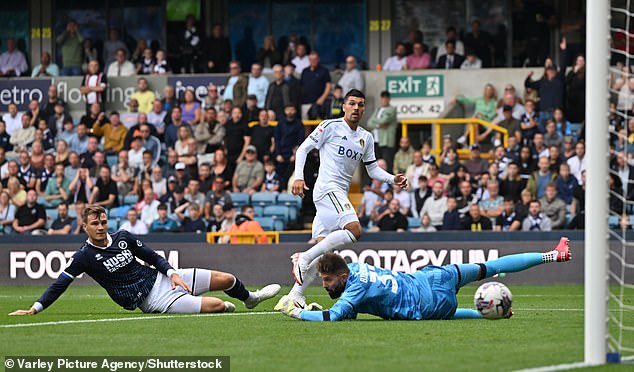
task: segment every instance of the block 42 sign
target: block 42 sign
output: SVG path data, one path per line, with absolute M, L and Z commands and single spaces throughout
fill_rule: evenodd
M 412 75 L 408 76 L 386 76 L 386 90 L 390 93 L 392 98 L 412 98 L 416 97 L 421 98 L 442 97 L 444 94 L 444 86 L 443 75 Z

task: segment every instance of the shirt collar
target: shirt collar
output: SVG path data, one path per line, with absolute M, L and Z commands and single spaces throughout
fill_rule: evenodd
M 99 246 L 91 242 L 90 238 L 89 238 L 85 241 L 96 248 L 98 248 L 104 250 L 108 248 L 112 245 L 112 239 L 109 233 L 107 233 L 107 243 L 108 243 L 106 247 Z

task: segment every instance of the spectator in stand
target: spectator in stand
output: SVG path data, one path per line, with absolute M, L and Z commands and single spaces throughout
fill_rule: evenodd
M 14 232 L 24 235 L 42 235 L 47 232 L 43 230 L 46 220 L 46 213 L 44 208 L 41 204 L 37 203 L 37 194 L 35 190 L 29 190 L 26 197 L 26 203 L 18 208 L 15 215 L 15 218 L 12 223 L 12 227 Z
M 492 61 L 493 49 L 492 47 L 493 41 L 488 32 L 481 30 L 481 25 L 479 20 L 473 20 L 471 24 L 471 31 L 465 35 L 464 44 L 467 50 L 471 50 L 482 59 L 483 63 L 482 62 L 483 67 L 492 67 Z
M 218 23 L 212 25 L 211 33 L 211 37 L 207 39 L 205 47 L 205 58 L 208 72 L 215 73 L 226 73 L 227 71 L 232 53 L 231 52 L 230 42 L 228 38 L 224 36 L 224 30 L 222 25 Z
M 480 207 L 476 204 L 472 204 L 469 208 L 469 213 L 467 214 L 463 223 L 463 230 L 475 232 L 479 231 L 492 230 L 492 224 L 490 219 L 481 215 Z
M 222 144 L 225 138 L 225 126 L 217 121 L 217 111 L 212 106 L 205 109 L 204 117 L 204 121 L 198 125 L 194 127 L 194 136 L 198 145 L 198 154 L 209 154 L 215 152 Z
M 250 243 L 265 244 L 269 242 L 265 235 L 257 235 L 257 233 L 265 232 L 264 231 L 258 222 L 254 220 L 255 214 L 253 206 L 249 205 L 245 205 L 241 207 L 241 213 L 236 216 L 235 223 L 230 226 L 229 233 L 251 233 L 255 235 L 252 237 L 241 237 L 234 235 L 230 236 L 230 240 L 231 244 Z
M 445 69 L 459 69 L 466 58 L 462 54 L 456 53 L 456 42 L 452 40 L 449 40 L 445 42 L 446 53 L 439 56 L 436 64 L 436 68 Z
M 481 211 L 481 215 L 490 219 L 493 224 L 498 216 L 503 212 L 503 206 L 504 198 L 499 195 L 499 184 L 497 180 L 492 179 L 487 183 L 488 197 L 482 200 L 478 203 Z
M 444 150 L 444 157 L 441 153 L 441 160 L 439 168 L 439 172 L 444 178 L 450 182 L 456 175 L 458 169 L 461 165 L 458 160 L 458 156 L 456 151 L 453 147 L 449 147 L 445 152 Z
M 427 69 L 432 66 L 431 56 L 428 52 L 424 47 L 422 42 L 413 42 L 413 53 L 408 56 L 407 55 L 405 69 L 410 70 L 414 70 Z
M 152 111 L 153 105 L 154 100 L 155 102 L 155 96 L 153 91 L 149 89 L 149 85 L 146 78 L 141 77 L 137 81 L 137 89 L 133 95 L 129 98 L 136 99 L 139 104 L 138 111 L 141 113 L 147 114 Z
M 46 101 L 42 103 L 40 109 L 42 113 L 42 118 L 48 121 L 51 116 L 55 114 L 55 106 L 59 104 L 62 106 L 62 112 L 66 111 L 65 109 L 66 105 L 64 100 L 59 97 L 58 94 L 57 88 L 54 84 L 48 87 L 48 97 Z
M 45 202 L 45 207 L 55 207 L 68 201 L 70 194 L 70 179 L 66 178 L 64 172 L 64 165 L 58 162 L 55 166 L 55 171 L 53 178 L 49 179 L 45 188 L 43 197 Z
M 531 144 L 533 140 L 534 135 L 539 132 L 539 115 L 535 111 L 535 101 L 531 100 L 526 100 L 525 105 L 525 112 L 520 119 L 521 125 L 521 136 L 524 144 Z
M 192 125 L 196 125 L 202 121 L 202 115 L 201 106 L 199 102 L 197 101 L 193 90 L 187 89 L 183 95 L 183 102 L 180 106 L 182 113 L 182 120 Z
M 206 217 L 207 219 L 207 232 L 217 232 L 221 231 L 222 225 L 224 221 L 224 217 L 225 213 L 223 209 L 223 205 L 219 204 L 215 204 L 211 207 L 212 211 L 212 215 Z
M 99 72 L 99 61 L 93 60 L 89 62 L 88 72 L 84 77 L 81 84 L 80 91 L 84 96 L 86 103 L 86 114 L 90 113 L 91 104 L 98 103 L 100 108 L 98 112 L 105 112 L 106 91 L 107 83 L 107 79 L 105 74 Z
M 367 129 L 373 132 L 378 141 L 374 145 L 379 147 L 375 157 L 385 159 L 387 163 L 388 169 L 393 169 L 393 163 L 395 156 L 395 143 L 398 121 L 397 122 L 396 108 L 390 105 L 390 94 L 387 90 L 380 93 L 380 107 L 378 107 L 367 122 Z
M 295 67 L 297 74 L 301 76 L 304 69 L 308 68 L 310 63 L 309 61 L 309 57 L 307 54 L 307 48 L 305 44 L 297 43 L 295 50 L 295 57 L 290 61 Z
M 494 229 L 496 231 L 519 231 L 521 228 L 522 221 L 515 210 L 515 203 L 513 199 L 505 197 L 503 205 L 503 209 L 501 214 L 496 218 Z
M 446 196 L 443 196 L 444 188 L 443 182 L 437 181 L 432 185 L 432 193 L 431 197 L 427 198 L 419 214 L 420 215 L 429 214 L 432 224 L 438 230 L 440 230 L 442 226 L 444 214 L 447 210 L 447 200 Z
M 483 95 L 482 97 L 473 98 L 469 98 L 462 96 L 458 96 L 450 101 L 451 105 L 458 103 L 463 104 L 475 104 L 475 109 L 473 115 L 474 118 L 482 119 L 486 121 L 493 121 L 496 114 L 496 103 L 497 97 L 495 87 L 491 84 L 486 84 L 484 88 Z M 467 136 L 469 133 L 469 126 L 466 126 L 463 135 L 456 141 L 464 146 L 467 142 Z
M 70 138 L 70 150 L 75 152 L 79 154 L 88 151 L 88 146 L 89 140 L 88 129 L 85 123 L 79 122 L 76 128 L 75 135 Z
M 266 35 L 264 39 L 263 46 L 264 47 L 260 48 L 256 55 L 256 60 L 262 67 L 265 73 L 271 73 L 274 65 L 282 63 L 282 56 L 280 52 L 276 48 L 274 39 L 272 35 Z
M 316 51 L 312 51 L 309 56 L 309 66 L 301 72 L 302 96 L 302 120 L 311 119 L 315 119 L 319 112 L 322 112 L 321 106 L 323 106 L 331 91 L 332 87 L 329 71 L 321 65 L 319 55 Z M 316 110 L 317 115 L 313 114 Z
M 142 190 L 142 194 L 143 198 L 136 203 L 133 209 L 135 209 L 138 213 L 142 222 L 147 226 L 153 224 L 151 223 L 159 217 L 157 210 L 160 203 L 156 198 L 152 188 L 148 187 Z M 178 196 L 182 196 L 182 189 L 180 189 L 180 195 Z
M 400 212 L 400 203 L 398 199 L 392 199 L 389 203 L 389 207 L 385 211 L 379 215 L 378 220 L 377 226 L 379 231 L 390 231 L 403 232 L 407 231 L 408 225 L 408 221 L 406 217 Z
M 275 127 L 269 125 L 268 112 L 264 109 L 259 109 L 258 120 L 259 121 L 250 123 L 250 128 L 252 141 L 250 142 L 258 149 L 257 158 L 258 160 L 263 163 L 271 159 L 275 151 L 275 142 L 274 135 Z
M 246 106 L 243 111 L 244 120 L 249 124 L 258 120 L 258 113 L 260 109 L 257 106 L 257 97 L 254 95 L 247 95 Z
M 400 205 L 400 212 L 405 216 L 410 216 L 411 212 L 410 208 L 411 206 L 411 194 L 405 190 L 392 185 L 394 199 L 398 200 Z M 385 169 L 385 165 L 383 163 L 382 169 Z
M 233 169 L 229 166 L 226 155 L 226 151 L 224 148 L 220 148 L 215 151 L 214 156 L 214 164 L 212 170 L 212 174 L 215 178 L 219 177 L 223 178 L 225 187 L 231 189 L 231 181 L 233 174 Z
M 208 95 L 206 96 L 203 104 L 203 108 L 206 109 L 212 108 L 218 111 L 222 110 L 224 105 L 224 101 L 223 97 L 219 94 L 218 87 L 212 83 L 210 83 L 207 88 Z
M 566 163 L 562 163 L 559 169 L 559 175 L 555 181 L 557 188 L 557 194 L 565 203 L 569 207 L 571 206 L 573 199 L 574 190 L 578 187 L 578 182 L 576 178 L 571 175 L 569 165 Z M 634 177 L 634 171 L 629 170 L 628 179 L 631 177 Z M 622 162 L 625 163 L 623 158 L 621 155 Z M 620 169 L 618 169 L 619 175 L 621 174 Z M 623 194 L 628 195 L 627 192 Z
M 382 67 L 383 71 L 396 71 L 405 70 L 407 61 L 406 52 L 406 48 L 404 44 L 400 42 L 398 42 L 395 47 L 395 54 L 387 59 L 384 63 Z
M 585 109 L 586 105 L 585 98 L 585 89 L 586 85 L 585 70 L 585 58 L 581 53 L 575 57 L 575 63 L 572 69 L 568 74 L 565 81 L 566 95 L 566 108 L 569 120 L 573 123 L 579 124 L 585 120 Z
M 557 108 L 563 106 L 565 84 L 566 58 L 565 54 L 566 44 L 564 37 L 559 47 L 565 52 L 561 59 L 562 60 L 559 73 L 556 66 L 552 65 L 548 65 L 544 74 L 540 80 L 534 81 L 530 80 L 534 72 L 529 72 L 524 84 L 526 88 L 534 89 L 538 91 L 540 99 L 540 106 L 539 119 L 540 127 L 544 128 L 546 121 L 553 118 L 553 111 Z
M 567 162 L 570 167 L 571 174 L 576 178 L 579 183 L 581 183 L 581 175 L 582 171 L 586 169 L 585 147 L 585 143 L 583 141 L 579 141 L 575 146 L 575 156 L 569 158 Z
M 4 148 L 0 146 L 0 180 L 3 180 L 8 174 L 8 162 L 5 155 L 6 152 Z M 2 126 L 0 123 L 0 128 L 1 130 Z M 0 190 L 1 192 L 1 187 Z
M 262 75 L 262 65 L 258 63 L 254 63 L 251 67 L 251 72 L 248 78 L 247 93 L 249 95 L 254 95 L 257 99 L 257 107 L 261 109 L 265 107 L 266 97 L 267 92 L 269 85 L 269 81 L 266 77 Z
M 425 214 L 420 218 L 421 226 L 417 228 L 410 229 L 410 231 L 415 232 L 435 232 L 438 230 L 432 225 L 431 224 L 431 220 L 428 214 Z
M 206 226 L 203 218 L 201 217 L 200 208 L 196 203 L 188 202 L 176 208 L 175 213 L 177 216 L 181 223 L 182 231 L 188 233 L 195 233 L 200 234 L 206 231 Z M 185 216 L 185 211 L 186 209 L 189 215 Z
M 409 202 L 412 207 L 411 213 L 415 217 L 419 217 L 419 212 L 423 207 L 425 202 L 431 195 L 431 189 L 432 188 L 428 187 L 427 177 L 421 174 L 418 178 L 417 188 L 413 190 L 412 195 L 412 200 Z
M 324 120 L 329 119 L 334 119 L 342 117 L 343 113 L 342 109 L 344 100 L 344 96 L 342 87 L 337 84 L 334 88 L 332 95 L 327 98 L 324 104 L 321 108 L 321 114 L 318 116 Z
M 166 126 L 165 133 L 164 138 L 165 138 L 164 142 L 168 148 L 174 149 L 175 144 L 178 139 L 178 135 L 179 129 L 182 126 L 189 128 L 189 123 L 183 120 L 182 115 L 182 109 L 178 106 L 172 107 L 170 124 Z
M 82 44 L 84 40 L 83 36 L 79 31 L 77 22 L 71 18 L 67 23 L 65 31 L 56 38 L 56 42 L 61 45 L 62 59 L 62 67 L 61 74 L 65 76 L 76 76 L 81 75 L 82 55 Z
M 197 73 L 200 69 L 200 59 L 202 52 L 202 47 L 201 36 L 196 27 L 196 19 L 193 14 L 188 14 L 185 19 L 185 26 L 183 31 L 181 31 L 180 43 L 181 67 L 181 73 Z
M 161 203 L 157 208 L 157 212 L 159 217 L 153 221 L 150 227 L 150 232 L 154 233 L 169 232 L 177 232 L 179 228 L 178 223 L 174 220 L 168 217 L 168 208 L 165 203 Z
M 2 120 L 6 126 L 6 132 L 9 136 L 17 129 L 22 127 L 22 118 L 21 118 L 23 114 L 18 111 L 18 106 L 14 103 L 9 103 L 7 106 L 7 113 L 3 114 Z
M 212 188 L 206 195 L 204 207 L 204 214 L 207 219 L 211 219 L 211 211 L 215 205 L 224 205 L 232 203 L 231 194 L 225 190 L 225 179 L 220 176 L 216 176 L 213 183 Z
M 188 184 L 185 190 L 185 194 L 184 196 L 185 200 L 190 201 L 188 202 L 194 203 L 200 206 L 205 204 L 205 195 L 200 192 L 200 180 L 193 178 L 188 181 Z
M 423 157 L 421 151 L 415 151 L 412 156 L 412 163 L 408 167 L 405 173 L 408 180 L 408 184 L 413 185 L 416 180 L 418 180 L 421 175 L 425 176 L 427 179 L 429 176 L 429 163 L 423 162 Z
M 69 185 L 69 189 L 71 193 L 69 204 L 75 204 L 80 201 L 84 203 L 88 203 L 91 198 L 92 191 L 94 187 L 94 180 L 91 176 L 90 178 L 89 169 L 87 166 L 84 165 L 80 168 L 79 168 L 74 177 Z
M 501 121 L 494 123 L 508 130 L 508 135 L 515 137 L 518 143 L 521 142 L 522 137 L 521 126 L 521 122 L 517 119 L 512 116 L 513 112 L 513 106 L 508 105 L 504 105 L 502 109 L 503 113 L 503 117 Z M 479 136 L 483 140 L 488 137 L 491 133 L 494 133 L 493 140 L 494 146 L 498 146 L 502 144 L 502 136 L 501 132 L 493 132 L 493 128 L 487 128 L 484 133 Z
M 162 138 L 164 134 L 165 130 L 165 121 L 167 112 L 164 110 L 162 101 L 159 99 L 155 99 L 152 104 L 152 110 L 148 113 L 147 118 L 149 124 L 153 125 L 156 131 L 158 136 Z
M 22 126 L 14 130 L 10 137 L 9 143 L 13 146 L 13 153 L 18 153 L 27 148 L 35 139 L 35 128 L 30 124 L 31 116 L 32 116 L 30 112 L 25 112 L 21 118 Z
M 541 202 L 538 200 L 531 200 L 529 207 L 529 213 L 527 217 L 523 220 L 522 225 L 522 231 L 550 231 L 552 230 L 550 218 L 541 212 Z
M 56 64 L 51 62 L 51 56 L 49 52 L 45 51 L 41 53 L 41 60 L 40 64 L 34 67 L 31 76 L 32 78 L 43 77 L 56 77 L 60 75 L 59 68 Z
M 126 221 L 121 224 L 119 228 L 120 230 L 124 230 L 129 232 L 135 235 L 144 235 L 148 234 L 148 228 L 146 224 L 138 219 L 138 213 L 133 207 L 127 211 L 126 216 Z
M 71 142 L 75 141 L 76 133 L 75 134 L 72 118 L 66 117 L 63 122 L 62 131 L 57 132 L 56 139 L 58 141 L 64 141 L 66 145 L 70 144 Z
M 455 197 L 447 197 L 447 209 L 444 214 L 443 219 L 442 230 L 462 230 L 462 224 L 459 213 L 457 207 L 457 202 Z M 429 219 L 429 215 L 423 215 L 423 220 L 427 216 Z
M 527 183 L 527 188 L 531 193 L 531 194 L 534 199 L 540 199 L 544 195 L 546 190 L 546 186 L 550 183 L 555 181 L 557 174 L 550 171 L 550 163 L 547 157 L 540 157 L 538 161 L 538 170 L 532 173 Z
M 118 153 L 118 163 L 111 166 L 111 178 L 117 184 L 118 195 L 123 196 L 134 193 L 135 178 L 137 174 L 138 170 L 136 167 L 130 165 L 128 161 L 129 157 L 128 152 L 124 150 Z
M 363 194 L 362 199 L 360 203 L 357 215 L 359 220 L 363 227 L 367 227 L 371 219 L 372 212 L 376 206 L 380 204 L 384 193 L 381 190 L 382 182 L 377 180 L 372 180 L 370 184 L 363 187 Z
M 465 57 L 465 59 L 462 63 L 460 67 L 460 69 L 468 69 L 466 70 L 474 69 L 478 69 L 482 68 L 482 62 L 481 60 L 473 50 L 469 49 L 467 49 Z
M 119 31 L 116 29 L 109 29 L 108 40 L 104 41 L 103 52 L 103 59 L 105 66 L 110 66 L 115 60 L 120 59 L 118 55 L 120 50 L 123 50 L 124 54 L 127 54 L 127 48 L 124 42 L 119 39 Z
M 616 164 L 612 167 L 612 171 L 617 174 L 621 182 L 622 188 L 622 195 L 624 195 L 628 201 L 634 200 L 634 166 L 630 165 L 626 160 L 626 155 L 622 152 L 618 152 L 616 155 Z M 575 177 L 568 177 L 571 178 Z
M 47 232 L 48 235 L 70 235 L 72 228 L 74 218 L 70 217 L 68 213 L 68 204 L 62 203 L 57 206 L 58 216 L 52 223 L 50 227 Z
M 145 47 L 141 55 L 136 58 L 133 55 L 133 60 L 135 64 L 135 70 L 137 75 L 148 75 L 152 73 L 153 68 L 156 64 L 156 60 L 154 57 L 152 49 Z M 144 40 L 143 38 L 138 41 Z
M 106 166 L 100 168 L 99 172 L 99 176 L 92 190 L 89 202 L 88 204 L 94 204 L 103 206 L 105 208 L 113 208 L 119 206 L 117 184 L 112 180 L 110 168 Z
M 274 153 L 277 164 L 277 172 L 282 178 L 282 184 L 290 178 L 290 165 L 295 162 L 295 151 L 304 140 L 304 134 L 305 132 L 304 125 L 297 115 L 297 111 L 293 105 L 289 105 L 284 108 L 284 116 L 279 121 L 274 130 L 275 143 L 274 144 L 275 149 Z
M 4 53 L 0 54 L 0 77 L 9 77 L 20 76 L 29 70 L 29 68 L 24 55 L 16 46 L 16 40 L 10 37 L 7 41 L 7 49 Z
M 126 77 L 134 75 L 136 73 L 134 64 L 127 60 L 127 52 L 125 48 L 119 48 L 116 52 L 116 60 L 108 65 L 107 74 L 108 77 Z
M 291 102 L 293 103 L 298 111 L 298 113 L 301 108 L 302 92 L 301 81 L 296 77 L 295 68 L 295 64 L 289 63 L 284 66 L 284 78 L 285 82 L 289 85 L 289 94 Z
M 469 174 L 471 179 L 476 181 L 480 179 L 482 173 L 488 169 L 488 161 L 481 157 L 480 147 L 477 143 L 470 146 L 470 159 L 463 162 L 463 164 L 467 170 Z
M 564 226 L 566 218 L 566 206 L 563 200 L 557 196 L 557 187 L 555 183 L 549 183 L 546 187 L 545 195 L 540 200 L 543 212 L 551 221 L 551 225 L 552 229 L 562 229 Z
M 342 88 L 344 95 L 351 90 L 355 89 L 363 91 L 364 87 L 364 82 L 363 77 L 357 66 L 357 61 L 355 57 L 350 55 L 346 58 L 345 71 L 339 71 L 343 74 L 337 83 Z
M 81 66 L 81 73 L 86 74 L 88 71 L 88 65 L 91 60 L 98 60 L 99 56 L 97 50 L 93 45 L 92 39 L 86 37 L 82 43 L 82 49 L 83 55 L 81 58 L 82 61 Z
M 245 192 L 251 195 L 259 190 L 264 178 L 264 169 L 262 163 L 257 160 L 257 150 L 254 145 L 249 145 L 246 152 L 245 160 L 239 163 L 235 171 L 232 182 L 233 188 L 233 192 Z
M 411 147 L 409 137 L 401 137 L 399 141 L 399 148 L 394 156 L 394 162 L 393 173 L 396 174 L 401 173 L 405 173 L 410 165 L 412 164 L 413 159 L 414 149 Z M 412 185 L 412 183 L 409 184 Z
M 225 125 L 225 144 L 227 152 L 227 156 L 228 164 L 234 164 L 242 162 L 246 153 L 247 148 L 251 142 L 251 136 L 250 129 L 243 118 L 242 109 L 238 107 L 234 107 L 231 112 L 231 117 Z
M 556 131 L 556 125 L 554 120 L 550 119 L 546 123 L 546 132 L 544 135 L 544 144 L 549 147 L 552 145 L 559 147 L 563 144 L 563 135 L 559 132 Z
M 42 147 L 40 142 L 34 142 L 32 149 L 31 160 L 31 165 L 35 168 L 36 176 L 36 182 L 35 189 L 39 197 L 43 197 L 45 193 L 45 190 L 50 180 L 54 177 L 55 171 L 55 167 L 54 156 L 50 154 L 43 155 Z M 38 156 L 43 158 L 43 166 L 40 168 L 34 160 L 34 155 L 39 154 Z
M 284 78 L 283 67 L 277 63 L 272 69 L 274 80 L 269 84 L 266 96 L 265 107 L 268 110 L 273 110 L 277 118 L 282 118 L 284 112 L 284 108 L 288 105 L 297 105 L 297 101 L 295 103 L 291 95 L 290 86 Z
M 3 181 L 6 181 L 6 190 L 10 198 L 10 202 L 17 208 L 21 207 L 26 203 L 27 195 L 26 191 L 24 189 L 21 184 L 21 180 L 15 176 L 10 176 Z
M 66 178 L 70 180 L 74 179 L 75 175 L 79 170 L 81 163 L 79 156 L 76 152 L 72 152 L 68 151 L 66 159 L 61 158 L 63 157 L 56 156 L 55 161 L 56 163 L 60 163 L 65 165 L 64 173 Z M 59 155 L 59 145 L 57 149 L 58 150 L 57 155 Z
M 153 67 L 152 74 L 157 75 L 167 75 L 172 73 L 172 68 L 166 59 L 166 52 L 159 48 L 156 52 L 156 63 Z
M 455 27 L 449 26 L 446 30 L 446 39 L 437 46 L 436 58 L 436 62 L 438 62 L 442 55 L 447 54 L 446 43 L 450 41 L 454 43 L 455 47 L 455 51 L 457 54 L 464 55 L 465 51 L 464 43 L 457 39 L 458 35 Z M 436 63 L 437 67 L 440 64 Z
M 93 127 L 93 134 L 99 137 L 104 137 L 103 151 L 109 154 L 116 154 L 123 149 L 124 141 L 127 132 L 127 128 L 121 124 L 119 113 L 114 110 L 110 115 L 110 122 L 105 124 L 95 123 Z
M 525 189 L 527 181 L 526 179 L 522 179 L 519 170 L 519 166 L 516 162 L 512 162 L 508 164 L 506 174 L 503 178 L 500 187 L 500 193 L 503 197 L 512 199 L 513 201 L 517 201 L 520 199 L 521 191 Z
M 229 63 L 229 71 L 230 75 L 226 81 L 223 96 L 224 101 L 231 100 L 235 106 L 242 107 L 246 101 L 249 78 L 245 74 L 241 74 L 241 65 L 239 61 L 234 60 Z
M 545 144 L 544 134 L 538 131 L 533 138 L 533 145 L 531 151 L 533 159 L 537 161 L 541 157 L 549 157 L 549 152 L 548 148 Z
M 98 103 L 94 103 L 89 106 L 88 112 L 81 117 L 80 122 L 85 123 L 88 129 L 92 129 L 95 122 L 107 122 L 108 120 L 105 114 L 105 112 L 101 111 L 101 105 Z M 64 112 L 63 107 L 59 108 L 55 107 L 55 114 L 59 114 Z M 49 127 L 53 130 L 52 125 L 49 118 Z

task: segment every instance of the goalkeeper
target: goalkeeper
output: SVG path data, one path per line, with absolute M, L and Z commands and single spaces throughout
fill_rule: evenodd
M 457 301 L 456 294 L 461 287 L 474 281 L 492 277 L 497 274 L 522 271 L 537 265 L 550 262 L 565 262 L 571 259 L 568 238 L 562 237 L 558 245 L 547 253 L 526 253 L 511 255 L 480 264 L 445 265 L 441 267 L 429 266 L 412 274 L 398 273 L 360 263 L 347 264 L 341 256 L 333 253 L 326 253 L 318 260 L 318 270 L 325 289 L 333 299 L 341 297 L 328 311 L 310 311 L 296 307 L 293 300 L 287 296 L 282 297 L 274 309 L 294 318 L 310 321 L 336 321 L 356 318 L 358 313 L 365 313 L 375 315 L 384 319 L 421 320 L 463 318 L 481 318 L 477 311 L 469 309 L 457 309 Z M 513 312 L 508 312 L 507 317 L 511 316 Z

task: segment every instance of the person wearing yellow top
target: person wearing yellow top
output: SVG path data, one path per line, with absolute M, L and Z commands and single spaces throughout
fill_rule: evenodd
M 116 154 L 123 149 L 124 141 L 128 129 L 121 123 L 119 113 L 114 110 L 110 115 L 110 123 L 105 123 L 95 122 L 92 129 L 94 135 L 98 137 L 103 137 L 104 139 L 103 149 L 106 154 Z
M 153 102 L 155 99 L 155 95 L 153 91 L 149 90 L 149 85 L 147 79 L 142 77 L 138 79 L 137 86 L 137 90 L 133 95 L 132 93 L 131 99 L 136 99 L 139 105 L 138 108 L 138 112 L 148 114 L 151 110 L 152 112 Z

